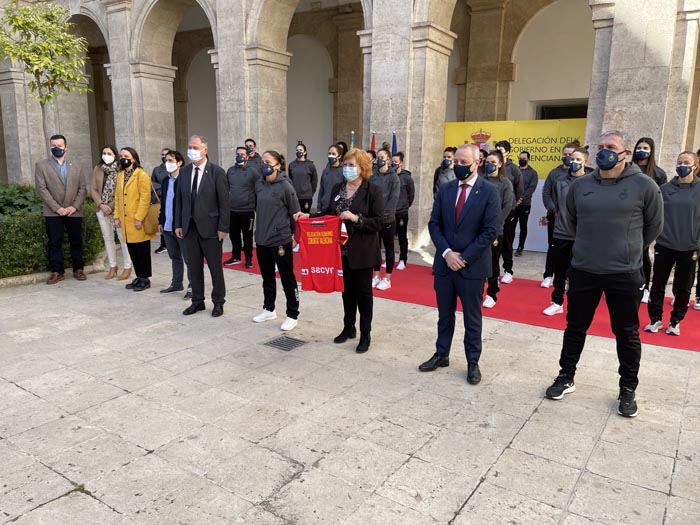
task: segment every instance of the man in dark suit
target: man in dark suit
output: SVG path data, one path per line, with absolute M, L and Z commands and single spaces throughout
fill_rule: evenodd
M 51 157 L 35 163 L 35 188 L 43 202 L 43 212 L 48 240 L 48 252 L 49 264 L 52 274 L 45 284 L 52 285 L 64 280 L 64 262 L 62 248 L 64 229 L 68 231 L 74 279 L 81 281 L 87 280 L 84 271 L 82 232 L 83 203 L 87 192 L 85 175 L 81 166 L 68 160 L 66 154 L 68 147 L 64 135 L 55 135 L 50 138 Z
M 175 202 L 175 217 L 174 224 L 176 236 L 185 239 L 185 243 L 192 286 L 192 303 L 182 314 L 189 315 L 205 309 L 204 300 L 204 257 L 207 261 L 213 286 L 211 298 L 214 305 L 212 316 L 217 317 L 223 315 L 223 305 L 225 301 L 225 285 L 222 263 L 222 243 L 229 230 L 229 208 L 228 185 L 225 171 L 220 167 L 208 161 L 208 139 L 193 134 L 188 143 L 188 157 L 192 163 L 181 169 Z
M 481 306 L 484 280 L 491 275 L 491 246 L 496 238 L 501 211 L 497 188 L 478 176 L 479 150 L 475 145 L 462 145 L 457 150 L 454 160 L 454 168 L 456 179 L 441 186 L 436 194 L 429 224 L 429 232 L 436 249 L 434 264 L 434 284 L 439 314 L 436 352 L 430 359 L 419 366 L 420 371 L 433 371 L 440 367 L 449 367 L 449 354 L 454 332 L 457 296 L 462 304 L 465 330 L 464 345 L 468 363 L 467 381 L 471 384 L 477 384 L 482 379 L 478 363 L 481 352 L 482 313 Z

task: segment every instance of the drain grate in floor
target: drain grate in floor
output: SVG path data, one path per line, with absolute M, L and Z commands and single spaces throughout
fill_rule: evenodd
M 287 336 L 282 336 L 264 343 L 265 345 L 285 351 L 290 351 L 303 345 L 307 343 L 305 341 Z

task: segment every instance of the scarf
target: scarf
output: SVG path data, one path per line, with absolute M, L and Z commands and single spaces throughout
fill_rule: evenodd
M 103 203 L 107 204 L 113 201 L 118 170 L 118 165 L 116 161 L 109 165 L 101 164 L 100 167 L 105 175 L 104 182 L 103 180 L 102 199 Z

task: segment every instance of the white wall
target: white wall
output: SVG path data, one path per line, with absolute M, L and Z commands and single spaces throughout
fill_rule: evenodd
M 288 39 L 287 50 L 293 54 L 287 77 L 287 151 L 283 152 L 290 163 L 293 159 L 297 141 L 301 140 L 307 146 L 309 157 L 316 165 L 319 177 L 326 164 L 328 146 L 333 143 L 333 95 L 328 92 L 328 79 L 333 76 L 331 59 L 325 47 L 316 38 L 306 35 L 296 35 Z
M 537 102 L 545 102 L 588 99 L 590 87 L 594 42 L 594 32 L 591 16 L 591 11 L 586 0 L 558 0 L 540 11 L 525 28 L 516 45 L 513 56 L 513 61 L 516 65 L 516 79 L 511 85 L 509 111 L 509 120 L 524 120 L 536 118 Z
M 460 54 L 458 42 L 455 43 L 449 59 L 448 69 L 447 90 L 445 121 L 448 122 L 456 122 L 457 120 L 459 96 L 459 87 L 454 83 L 456 69 L 460 67 Z
M 187 73 L 187 80 L 186 85 L 188 96 L 187 110 L 188 114 L 188 135 L 196 134 L 206 137 L 209 142 L 209 159 L 213 162 L 219 164 L 218 151 L 217 111 L 216 98 L 216 86 L 215 73 L 206 49 L 196 54 L 191 63 Z M 230 159 L 223 159 L 225 165 Z

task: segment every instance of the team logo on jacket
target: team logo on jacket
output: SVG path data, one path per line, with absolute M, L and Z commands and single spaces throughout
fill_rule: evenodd
M 303 276 L 307 276 L 309 275 L 309 271 L 308 268 L 302 268 L 301 271 L 301 275 Z

